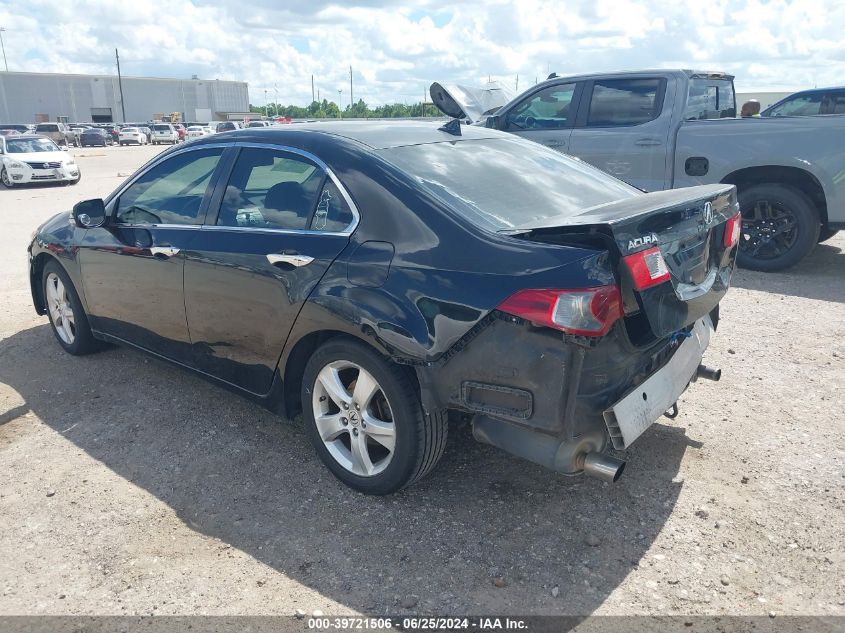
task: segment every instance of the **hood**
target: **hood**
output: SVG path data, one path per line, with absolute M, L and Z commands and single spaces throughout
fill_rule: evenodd
M 497 82 L 490 82 L 483 87 L 478 88 L 434 82 L 431 86 L 429 91 L 434 105 L 449 117 L 476 122 L 493 113 L 513 99 L 515 93 Z
M 35 162 L 39 163 L 50 162 L 64 162 L 71 157 L 64 151 L 55 151 L 51 152 L 40 152 L 18 153 L 11 153 L 3 155 L 3 157 L 12 161 L 25 162 Z

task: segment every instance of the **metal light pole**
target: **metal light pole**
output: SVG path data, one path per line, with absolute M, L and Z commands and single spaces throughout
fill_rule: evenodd
M 264 110 L 264 117 L 267 118 L 268 111 L 267 90 L 265 87 L 264 92 L 265 101 Z
M 117 66 L 118 78 L 119 90 L 121 103 L 122 121 L 124 123 L 126 122 L 125 107 L 123 91 L 122 84 L 122 77 L 120 69 L 118 49 L 116 47 L 115 52 Z
M 342 89 L 338 89 L 338 100 L 339 118 L 342 118 L 342 96 L 341 98 L 342 93 Z
M 3 58 L 5 67 L 5 71 L 8 72 L 8 64 L 6 58 L 4 43 L 3 42 L 2 33 L 6 31 L 5 27 L 0 27 L 0 48 L 2 48 Z

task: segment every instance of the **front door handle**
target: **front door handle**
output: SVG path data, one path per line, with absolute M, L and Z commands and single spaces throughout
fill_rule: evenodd
M 267 260 L 272 264 L 277 266 L 282 264 L 291 265 L 295 267 L 302 267 L 312 262 L 314 258 L 309 256 L 293 253 L 286 253 L 280 254 L 276 253 L 266 254 Z
M 150 247 L 151 255 L 162 258 L 168 258 L 177 255 L 181 249 L 175 247 L 169 246 L 155 247 Z
M 543 142 L 544 145 L 551 148 L 560 148 L 566 146 L 566 142 L 557 140 L 548 140 Z
M 639 146 L 655 146 L 662 145 L 662 141 L 660 139 L 652 138 L 642 138 L 635 141 L 635 144 Z

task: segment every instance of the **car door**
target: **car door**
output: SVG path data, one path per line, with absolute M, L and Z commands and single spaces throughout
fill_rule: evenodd
M 177 153 L 147 168 L 110 201 L 107 208 L 110 219 L 106 226 L 87 230 L 79 250 L 85 296 L 93 328 L 171 359 L 190 364 L 192 359 L 184 306 L 183 287 L 184 251 L 189 248 L 200 228 L 210 199 L 212 182 L 224 151 L 221 147 L 201 147 Z
M 323 163 L 311 156 L 290 148 L 242 145 L 229 176 L 217 185 L 208 220 L 185 254 L 185 306 L 196 366 L 203 371 L 258 395 L 269 392 L 278 360 L 291 328 L 304 302 L 336 257 L 345 248 L 359 217 L 350 198 Z
M 666 92 L 666 78 L 637 77 L 595 80 L 586 84 L 577 121 L 570 138 L 570 153 L 627 182 L 646 191 L 660 191 L 668 186 L 667 155 L 674 94 Z
M 575 120 L 581 84 L 573 82 L 542 87 L 526 95 L 523 100 L 517 103 L 505 112 L 499 124 L 500 128 L 504 130 L 562 152 L 569 153 L 570 136 Z

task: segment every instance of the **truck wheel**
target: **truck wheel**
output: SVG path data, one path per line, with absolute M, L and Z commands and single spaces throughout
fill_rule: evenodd
M 812 202 L 800 191 L 792 187 L 775 184 L 761 184 L 740 190 L 738 197 L 743 220 L 737 261 L 740 267 L 765 272 L 781 270 L 795 265 L 809 253 L 818 242 L 820 229 L 819 216 Z
M 838 230 L 835 230 L 824 227 L 823 226 L 820 230 L 818 241 L 820 243 L 824 242 L 830 239 L 835 236 L 838 232 Z
M 301 394 L 304 421 L 307 433 L 321 460 L 336 477 L 348 486 L 363 493 L 381 495 L 390 494 L 422 478 L 437 464 L 445 447 L 448 427 L 445 411 L 427 415 L 422 408 L 418 391 L 413 381 L 403 368 L 392 364 L 373 350 L 358 342 L 347 338 L 337 338 L 329 341 L 315 351 L 305 367 Z

